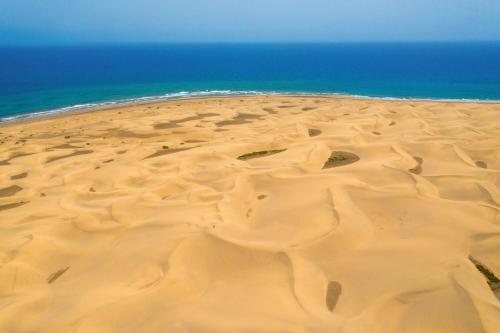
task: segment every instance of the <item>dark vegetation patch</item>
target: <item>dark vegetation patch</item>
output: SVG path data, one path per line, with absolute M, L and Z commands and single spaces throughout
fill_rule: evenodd
M 415 174 L 421 174 L 422 170 L 423 159 L 421 157 L 415 156 L 414 157 L 414 158 L 417 163 L 417 164 L 414 168 L 407 170 Z
M 325 163 L 323 167 L 323 169 L 331 168 L 336 167 L 347 165 L 356 162 L 360 159 L 359 156 L 349 152 L 337 151 L 333 151 L 327 161 Z
M 22 190 L 22 187 L 15 185 L 0 189 L 0 198 L 5 197 L 13 196 L 14 195 L 18 192 Z
M 54 282 L 70 268 L 72 266 L 66 266 L 68 267 L 59 270 L 50 275 L 47 279 L 47 282 L 50 284 Z
M 475 163 L 477 167 L 483 168 L 487 168 L 487 163 L 483 161 L 476 161 Z
M 489 286 L 497 298 L 498 299 L 500 300 L 500 279 L 490 270 L 484 265 L 480 262 L 471 256 L 469 256 L 470 261 L 475 265 L 475 266 L 485 277 Z
M 80 151 L 76 151 L 70 154 L 66 155 L 49 158 L 46 162 L 46 163 L 50 163 L 58 160 L 72 157 L 80 155 L 83 155 L 93 153 L 93 151 L 91 150 L 82 150 Z
M 309 129 L 308 132 L 309 136 L 312 137 L 320 135 L 322 132 L 321 130 L 315 129 Z
M 288 149 L 284 148 L 286 149 L 273 150 L 269 150 L 253 152 L 245 154 L 242 155 L 237 158 L 240 160 L 247 160 L 257 158 L 264 157 L 272 155 L 286 151 Z

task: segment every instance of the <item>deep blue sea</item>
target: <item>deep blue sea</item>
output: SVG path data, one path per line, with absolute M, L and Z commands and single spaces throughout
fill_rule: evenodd
M 493 43 L 403 43 L 319 44 L 190 44 L 30 47 L 0 47 L 0 118 L 4 120 L 21 115 L 32 115 L 42 111 L 65 110 L 144 98 L 167 98 L 192 96 L 267 93 L 315 93 L 398 98 L 500 100 L 500 42 Z

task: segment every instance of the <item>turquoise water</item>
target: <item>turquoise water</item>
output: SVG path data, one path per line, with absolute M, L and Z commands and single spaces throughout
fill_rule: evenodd
M 315 93 L 397 98 L 500 100 L 500 43 L 372 43 L 366 44 L 194 44 L 34 47 L 0 47 L 0 118 L 5 120 L 47 111 L 54 112 L 144 98 L 158 99 L 195 96 L 267 93 Z

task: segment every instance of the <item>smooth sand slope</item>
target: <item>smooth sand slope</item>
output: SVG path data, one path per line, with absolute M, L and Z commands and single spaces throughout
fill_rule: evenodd
M 500 214 L 500 104 L 377 101 L 339 98 L 261 96 L 257 97 L 186 100 L 123 107 L 0 126 L 0 332 L 12 333 L 37 332 L 119 333 L 158 332 L 313 332 L 322 333 L 457 332 L 500 332 Z

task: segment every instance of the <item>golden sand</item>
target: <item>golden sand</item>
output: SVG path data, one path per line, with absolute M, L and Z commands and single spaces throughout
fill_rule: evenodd
M 500 214 L 500 105 L 282 96 L 170 101 L 58 116 L 4 125 L 0 129 L 0 332 L 144 333 L 149 332 L 247 332 L 388 333 L 393 332 L 444 333 L 500 332 Z

